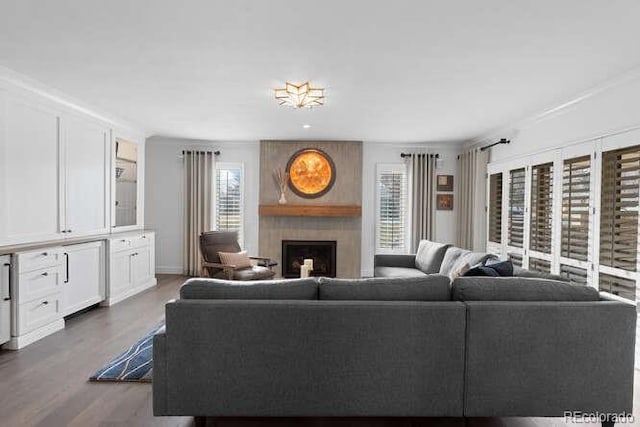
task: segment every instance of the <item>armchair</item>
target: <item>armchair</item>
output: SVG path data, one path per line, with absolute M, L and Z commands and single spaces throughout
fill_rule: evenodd
M 204 260 L 203 265 L 204 272 L 210 277 L 231 280 L 258 280 L 271 279 L 276 273 L 270 268 L 278 263 L 271 262 L 270 258 L 255 256 L 250 256 L 249 258 L 263 264 L 250 267 L 241 267 L 222 263 L 219 256 L 218 252 L 240 252 L 241 248 L 238 242 L 237 232 L 221 231 L 203 232 L 200 236 L 200 249 Z

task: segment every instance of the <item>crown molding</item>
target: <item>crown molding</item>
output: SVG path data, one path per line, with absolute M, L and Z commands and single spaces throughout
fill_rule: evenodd
M 148 132 L 143 126 L 136 124 L 113 115 L 101 111 L 52 87 L 50 87 L 32 78 L 0 65 L 0 86 L 5 86 L 8 90 L 15 89 L 47 100 L 68 110 L 86 115 L 100 121 L 108 123 L 112 125 L 116 128 L 143 134 L 146 138 Z
M 537 113 L 525 117 L 510 124 L 493 129 L 468 141 L 464 144 L 464 148 L 474 148 L 500 138 L 514 139 L 522 129 L 529 127 L 533 125 L 559 116 L 566 113 L 569 109 L 597 95 L 619 86 L 630 81 L 640 78 L 640 67 L 635 67 L 619 75 L 598 84 L 576 95 L 557 104 L 551 106 Z

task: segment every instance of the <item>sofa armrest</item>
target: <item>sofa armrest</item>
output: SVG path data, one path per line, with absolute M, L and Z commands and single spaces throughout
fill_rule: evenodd
M 376 254 L 374 258 L 374 267 L 397 267 L 412 268 L 416 268 L 415 261 L 416 254 Z
M 153 403 L 153 413 L 155 416 L 168 415 L 167 399 L 168 381 L 166 359 L 167 357 L 166 350 L 167 341 L 165 333 L 157 333 L 153 339 L 153 379 L 152 383 Z
M 631 413 L 633 400 L 634 356 L 636 311 L 633 305 L 610 301 L 566 302 L 467 302 L 467 327 L 465 389 L 465 416 L 562 416 L 565 411 L 613 413 Z

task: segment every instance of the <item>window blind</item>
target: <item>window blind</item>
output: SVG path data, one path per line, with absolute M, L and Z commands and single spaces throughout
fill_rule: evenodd
M 600 223 L 600 263 L 612 267 L 636 272 L 637 259 L 638 229 L 638 216 L 640 176 L 640 146 L 635 146 L 618 150 L 604 152 L 602 158 L 601 210 Z
M 227 231 L 238 231 L 239 241 L 242 242 L 243 233 L 242 202 L 241 186 L 242 172 L 240 168 L 221 168 L 216 170 L 216 188 L 215 211 L 215 224 L 216 230 Z
M 522 267 L 523 259 L 522 255 L 515 253 L 509 253 L 508 255 L 508 259 L 511 261 L 514 266 Z
M 604 291 L 630 300 L 635 302 L 635 294 L 636 292 L 635 281 L 606 274 L 600 272 L 599 279 L 599 287 L 600 291 Z
M 531 270 L 546 273 L 550 273 L 551 269 L 551 266 L 549 261 L 541 259 L 531 257 L 529 260 L 529 270 Z
M 576 267 L 568 265 L 562 264 L 560 266 L 560 274 L 568 279 L 572 283 L 582 285 L 587 285 L 587 275 L 588 273 L 586 269 Z
M 551 253 L 552 235 L 552 218 L 553 184 L 553 163 L 546 163 L 544 164 L 536 165 L 532 167 L 530 222 L 530 241 L 529 248 L 532 250 L 545 253 Z
M 508 244 L 515 247 L 523 247 L 524 240 L 525 200 L 525 168 L 524 168 L 509 171 L 509 207 L 508 240 Z
M 566 160 L 563 164 L 562 207 L 561 250 L 561 256 L 569 258 L 584 261 L 588 260 L 589 213 L 591 162 L 590 155 Z
M 406 251 L 406 206 L 407 202 L 406 185 L 406 174 L 398 171 L 381 171 L 378 175 L 379 197 L 379 205 L 377 231 L 377 249 L 396 251 Z
M 497 243 L 501 243 L 502 239 L 501 230 L 502 232 L 502 199 L 503 177 L 503 173 L 497 173 L 490 176 L 489 203 L 489 231 L 488 229 L 489 241 Z

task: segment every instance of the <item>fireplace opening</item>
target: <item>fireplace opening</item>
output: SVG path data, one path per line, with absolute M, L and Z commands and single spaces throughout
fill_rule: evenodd
M 282 240 L 282 276 L 286 278 L 291 278 L 300 277 L 300 268 L 303 264 L 305 259 L 313 259 L 313 269 L 311 276 L 336 277 L 336 241 L 319 241 L 297 240 Z

